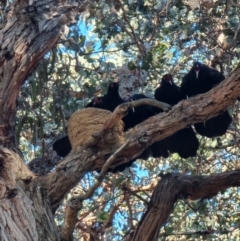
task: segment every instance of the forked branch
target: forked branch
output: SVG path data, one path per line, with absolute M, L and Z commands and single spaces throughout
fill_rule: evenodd
M 184 198 L 188 198 L 194 200 L 201 198 L 210 198 L 218 194 L 218 192 L 223 191 L 230 187 L 236 187 L 240 186 L 240 170 L 236 170 L 217 174 L 213 174 L 208 176 L 193 176 L 177 174 L 171 174 L 163 175 L 161 179 L 155 189 L 151 198 L 150 203 L 146 212 L 143 216 L 137 229 L 134 236 L 133 241 L 144 241 L 149 240 L 153 241 L 158 240 L 158 236 L 160 228 L 166 223 L 175 203 L 180 199 Z

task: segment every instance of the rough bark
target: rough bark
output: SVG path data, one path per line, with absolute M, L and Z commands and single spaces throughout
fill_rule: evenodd
M 1 170 L 0 181 L 0 230 L 2 240 L 7 241 L 33 241 L 60 240 L 60 233 L 53 220 L 54 211 L 58 208 L 62 200 L 69 190 L 76 185 L 86 172 L 101 168 L 109 156 L 117 150 L 108 151 L 89 148 L 75 150 L 60 163 L 52 173 L 47 176 L 41 177 L 37 176 L 27 168 L 23 161 L 22 155 L 15 145 L 14 130 L 16 111 L 16 101 L 21 87 L 24 81 L 41 59 L 57 42 L 61 33 L 61 27 L 73 21 L 76 11 L 82 11 L 81 7 L 74 1 L 58 1 L 54 0 L 36 1 L 20 1 L 14 1 L 5 17 L 6 21 L 0 32 L 0 40 L 1 44 L 0 55 L 0 163 Z M 125 138 L 129 143 L 121 154 L 114 160 L 113 166 L 130 160 L 137 156 L 148 146 L 154 142 L 170 135 L 176 131 L 192 123 L 198 122 L 213 117 L 232 104 L 240 93 L 240 68 L 238 67 L 233 73 L 230 78 L 208 93 L 181 102 L 169 112 L 155 116 L 125 133 Z
M 61 156 L 60 158 L 54 150 L 53 152 L 53 147 L 54 140 L 46 145 L 43 142 L 43 155 L 39 157 L 35 158 L 29 163 L 28 162 L 28 167 L 29 167 L 31 171 L 38 175 L 46 175 L 51 172 L 56 165 L 61 162 Z M 56 141 L 58 138 L 55 138 Z M 63 136 L 58 137 L 60 138 L 61 137 Z
M 185 100 L 174 106 L 172 110 L 168 112 L 154 116 L 125 133 L 125 139 L 129 140 L 129 144 L 113 163 L 113 166 L 133 159 L 137 156 L 148 146 L 157 141 L 162 139 L 191 124 L 203 121 L 217 115 L 235 102 L 237 97 L 240 93 L 240 65 L 231 75 L 229 78 L 207 93 Z M 47 176 L 46 180 L 51 201 L 54 210 L 57 208 L 65 194 L 67 192 L 83 177 L 88 170 L 95 170 L 101 168 L 106 159 L 111 153 L 105 150 L 96 150 L 92 148 L 85 149 L 79 146 L 79 149 L 71 152 L 56 168 L 51 174 Z
M 162 178 L 159 182 L 154 191 L 151 198 L 150 203 L 146 212 L 143 216 L 132 240 L 135 241 L 153 241 L 158 240 L 158 236 L 160 228 L 166 223 L 175 203 L 180 199 L 184 198 L 188 198 L 193 200 L 203 198 L 209 198 L 216 195 L 219 192 L 225 190 L 230 187 L 240 186 L 240 170 L 239 170 L 222 173 L 209 175 L 210 176 L 190 176 L 178 174 L 169 174 L 162 176 Z
M 72 197 L 67 203 L 65 212 L 64 223 L 61 230 L 61 237 L 62 241 L 67 241 L 72 240 L 73 236 L 73 232 L 76 224 L 78 220 L 78 212 L 82 207 L 82 200 L 76 197 Z
M 8 10 L 3 18 L 5 21 L 1 27 L 0 34 L 1 49 L 0 50 L 0 156 L 1 170 L 0 181 L 1 185 L 0 192 L 0 232 L 1 240 L 6 241 L 32 241 L 51 240 L 55 241 L 60 240 L 60 234 L 54 222 L 52 208 L 48 198 L 47 193 L 41 178 L 37 178 L 27 167 L 20 152 L 16 146 L 14 128 L 15 123 L 17 99 L 21 87 L 27 77 L 45 54 L 55 46 L 61 33 L 61 28 L 66 24 L 72 22 L 72 18 L 76 16 L 75 12 L 80 8 L 70 6 L 76 1 L 60 1 L 55 0 L 35 1 L 28 1 L 16 0 L 11 3 Z
M 59 232 L 54 223 L 54 219 L 51 206 L 48 200 L 47 194 L 45 190 L 41 185 L 40 182 L 34 182 L 35 175 L 28 170 L 21 157 L 17 154 L 9 149 L 1 147 L 0 150 L 1 163 L 0 190 L 0 232 L 1 240 L 18 241 L 59 240 Z

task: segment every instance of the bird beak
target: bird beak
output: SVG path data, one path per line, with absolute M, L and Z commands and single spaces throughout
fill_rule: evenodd
M 200 71 L 199 70 L 195 70 L 196 74 L 196 79 L 198 79 L 198 76 Z
M 135 112 L 135 108 L 133 107 L 132 106 L 132 111 Z M 132 99 L 131 101 L 133 101 Z
M 169 82 L 172 86 L 173 83 L 171 79 Z
M 132 106 L 132 111 L 135 112 L 134 106 L 133 108 Z M 130 103 L 131 102 L 134 100 L 130 99 Z

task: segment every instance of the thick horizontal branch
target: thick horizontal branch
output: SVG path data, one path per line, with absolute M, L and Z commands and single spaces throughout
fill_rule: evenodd
M 180 232 L 168 233 L 169 234 L 164 233 L 159 235 L 159 237 L 174 236 L 190 236 L 201 235 L 206 237 L 206 235 L 221 234 L 226 234 L 231 233 L 240 228 L 240 225 L 235 225 L 235 226 L 228 228 L 223 228 L 218 230 L 214 229 L 209 230 L 197 231 Z
M 154 99 L 147 98 L 143 98 L 145 99 L 142 99 L 130 102 L 127 102 L 119 105 L 110 116 L 103 126 L 102 129 L 92 134 L 93 138 L 89 138 L 85 145 L 90 146 L 96 145 L 104 136 L 107 132 L 108 130 L 113 128 L 128 112 L 130 110 L 139 106 L 144 105 L 149 105 L 154 106 L 165 111 L 169 111 L 172 107 L 171 105 L 158 101 Z
M 240 186 L 240 170 L 236 170 L 223 173 L 206 176 L 190 176 L 178 174 L 168 174 L 163 176 L 156 187 L 151 198 L 150 203 L 146 212 L 143 216 L 137 229 L 133 241 L 143 241 L 150 240 L 154 241 L 158 239 L 159 229 L 166 223 L 175 203 L 180 199 L 185 198 L 189 198 L 194 200 L 201 198 L 209 198 L 216 195 L 218 192 L 223 191 L 230 187 Z
M 129 140 L 129 143 L 121 154 L 115 159 L 111 166 L 114 166 L 132 160 L 143 152 L 148 146 L 157 141 L 163 139 L 181 129 L 193 123 L 204 121 L 219 114 L 229 106 L 235 103 L 236 99 L 240 94 L 240 68 L 239 65 L 229 78 L 208 92 L 182 101 L 166 113 L 162 113 L 152 117 L 124 133 L 125 140 Z M 117 150 L 112 150 L 98 149 L 93 147 L 87 148 L 80 147 L 76 150 L 73 150 L 56 168 L 46 179 L 48 190 L 52 205 L 57 208 L 66 192 L 76 185 L 79 181 L 88 171 L 101 169 L 108 157 Z

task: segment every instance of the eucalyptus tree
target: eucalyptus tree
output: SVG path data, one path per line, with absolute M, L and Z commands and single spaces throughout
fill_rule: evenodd
M 0 94 L 0 127 L 1 133 L 0 144 L 0 178 L 1 186 L 0 229 L 2 240 L 128 240 L 184 240 L 188 238 L 194 240 L 235 240 L 239 235 L 239 206 L 238 187 L 240 183 L 240 174 L 238 169 L 239 141 L 239 107 L 237 99 L 240 93 L 240 70 L 238 65 L 239 51 L 239 3 L 231 1 L 173 1 L 96 1 L 14 0 L 1 2 Z M 89 140 L 88 144 L 74 148 L 66 158 L 60 159 L 52 149 L 53 142 L 61 136 L 66 134 L 67 120 L 76 111 L 83 108 L 90 99 L 101 91 L 105 93 L 109 82 L 117 80 L 120 84 L 120 94 L 124 100 L 130 95 L 140 92 L 152 96 L 161 76 L 166 73 L 173 74 L 178 83 L 196 59 L 217 69 L 225 74 L 226 80 L 209 92 L 183 101 L 166 112 L 155 116 L 122 134 L 123 141 L 120 148 L 92 148 L 92 136 L 80 137 Z M 132 160 L 151 144 L 166 137 L 183 128 L 197 122 L 206 120 L 220 113 L 228 107 L 234 120 L 225 136 L 211 139 L 198 136 L 201 146 L 196 157 L 184 160 L 174 153 L 168 158 L 150 158 L 146 161 L 139 160 L 129 169 L 121 173 L 111 174 L 106 173 L 107 168 Z M 99 142 L 104 137 L 105 131 L 112 128 L 130 107 L 140 103 L 134 102 L 117 108 L 98 132 L 93 134 Z

